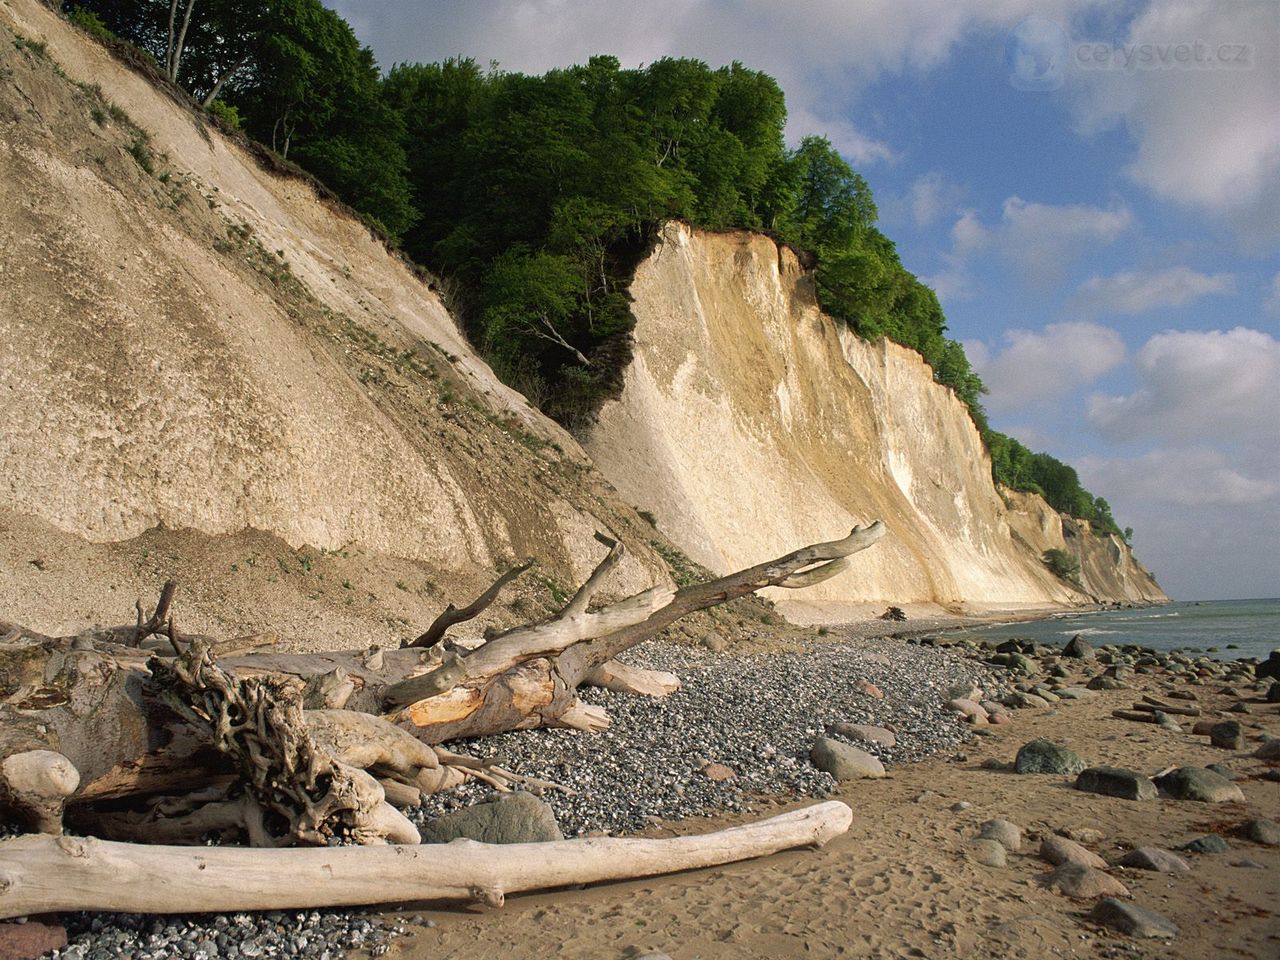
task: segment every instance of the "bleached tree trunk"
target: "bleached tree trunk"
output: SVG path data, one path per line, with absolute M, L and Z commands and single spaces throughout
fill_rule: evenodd
M 508 893 L 642 877 L 750 859 L 801 846 L 820 846 L 849 829 L 853 815 L 848 805 L 831 800 L 755 823 L 706 834 L 667 839 L 591 838 L 543 843 L 488 845 L 466 840 L 419 847 L 358 847 L 282 850 L 146 846 L 75 837 L 29 836 L 0 842 L 0 919 L 53 911 L 102 910 L 153 913 L 289 909 L 435 900 L 478 901 L 500 906 Z

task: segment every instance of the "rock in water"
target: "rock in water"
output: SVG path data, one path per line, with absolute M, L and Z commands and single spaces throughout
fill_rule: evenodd
M 1063 648 L 1062 655 L 1076 659 L 1095 660 L 1096 656 L 1094 649 L 1082 635 L 1076 634 Z
M 1075 775 L 1081 773 L 1086 767 L 1084 761 L 1068 748 L 1044 738 L 1037 738 L 1022 746 L 1016 755 L 1014 767 L 1015 772 L 1021 774 L 1048 774 Z
M 1063 894 L 1075 899 L 1090 900 L 1100 897 L 1129 897 L 1130 893 L 1123 883 L 1098 869 L 1076 864 L 1064 863 L 1045 879 L 1045 885 L 1058 890 Z
M 1022 831 L 1019 826 L 1009 821 L 1001 819 L 992 819 L 981 824 L 978 839 L 994 840 L 1011 852 L 1017 852 L 1021 846 Z
M 810 753 L 811 760 L 817 768 L 831 774 L 837 781 L 843 781 L 867 778 L 883 778 L 886 774 L 885 769 L 880 760 L 867 752 L 857 748 L 826 737 L 819 737 L 815 741 Z
M 1153 938 L 1170 939 L 1179 936 L 1179 928 L 1165 917 L 1148 909 L 1114 898 L 1108 897 L 1097 904 L 1089 914 L 1090 919 L 1130 936 L 1141 938 Z
M 1068 863 L 1100 869 L 1104 869 L 1108 866 L 1103 859 L 1078 843 L 1062 836 L 1051 836 L 1043 840 L 1040 849 L 1040 857 L 1055 866 Z
M 1159 794 L 1154 782 L 1141 774 L 1126 769 L 1107 767 L 1090 767 L 1081 772 L 1076 781 L 1075 788 L 1082 791 L 1133 800 L 1142 800 L 1155 799 Z
M 515 792 L 491 802 L 478 804 L 436 819 L 420 830 L 425 843 L 444 843 L 457 838 L 466 838 L 484 843 L 499 844 L 562 840 L 563 836 L 550 806 L 527 792 Z
M 1244 746 L 1244 733 L 1240 723 L 1233 720 L 1227 720 L 1213 725 L 1209 731 L 1210 741 L 1214 746 L 1231 750 L 1241 750 Z
M 1120 866 L 1163 873 L 1178 873 L 1190 871 L 1190 865 L 1180 857 L 1170 851 L 1152 847 L 1142 847 L 1129 852 L 1119 862 Z
M 1156 780 L 1159 789 L 1174 799 L 1211 803 L 1226 802 L 1244 802 L 1244 796 L 1240 787 L 1215 772 L 1202 767 L 1185 767 L 1176 769 Z

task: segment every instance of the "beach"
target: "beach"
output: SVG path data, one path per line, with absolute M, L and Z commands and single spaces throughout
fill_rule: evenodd
M 980 728 L 986 733 L 928 761 L 891 766 L 887 778 L 840 784 L 833 795 L 855 809 L 853 828 L 826 847 L 672 877 L 510 898 L 503 909 L 406 909 L 392 915 L 409 933 L 392 945 L 391 957 L 638 957 L 655 951 L 679 960 L 738 957 L 1045 957 L 1049 956 L 1272 957 L 1280 947 L 1280 851 L 1237 836 L 1238 825 L 1255 818 L 1280 819 L 1280 784 L 1262 777 L 1277 766 L 1249 757 L 1264 736 L 1280 736 L 1280 705 L 1248 702 L 1249 714 L 1222 713 L 1242 698 L 1219 681 L 1188 684 L 1157 672 L 1130 676 L 1127 689 L 1101 692 L 1094 698 L 1014 711 L 1011 723 Z M 1098 898 L 1074 899 L 1044 885 L 1053 868 L 1037 855 L 1043 838 L 1066 833 L 1111 864 L 1136 847 L 1176 848 L 1207 833 L 1220 833 L 1231 847 L 1223 854 L 1181 853 L 1191 871 L 1175 874 L 1111 866 L 1106 872 L 1130 890 L 1133 901 L 1174 921 L 1181 932 L 1173 939 L 1130 939 L 1086 917 Z M 1012 762 L 1020 746 L 1039 736 L 1066 744 L 1088 764 L 1127 768 L 1150 775 L 1169 767 L 1223 764 L 1239 775 L 1245 802 L 1207 803 L 1171 799 L 1129 800 L 1075 790 L 1073 776 L 1015 773 L 986 766 Z M 1205 717 L 1238 716 L 1247 730 L 1245 750 L 1212 747 L 1206 737 L 1112 717 L 1144 694 L 1167 695 L 1171 686 L 1195 694 Z M 972 842 L 984 822 L 997 817 L 1022 827 L 1022 844 L 1001 869 L 977 863 Z M 657 837 L 707 830 L 750 819 L 737 815 L 664 824 L 644 832 Z M 799 806 L 802 802 L 761 803 L 758 815 Z

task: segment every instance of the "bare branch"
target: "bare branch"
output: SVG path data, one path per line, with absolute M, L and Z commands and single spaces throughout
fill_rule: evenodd
M 501 575 L 493 584 L 470 604 L 460 610 L 451 603 L 422 634 L 415 639 L 402 644 L 402 648 L 430 647 L 440 640 L 450 627 L 474 618 L 494 602 L 504 587 L 532 567 L 535 562 L 531 559 Z

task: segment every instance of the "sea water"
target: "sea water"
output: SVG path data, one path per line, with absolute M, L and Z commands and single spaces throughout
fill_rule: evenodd
M 1078 633 L 1096 647 L 1109 644 L 1135 644 L 1159 650 L 1180 649 L 1187 652 L 1209 652 L 1208 648 L 1218 648 L 1210 654 L 1218 659 L 1266 658 L 1272 650 L 1280 648 L 1280 599 L 1254 599 L 1250 600 L 1174 602 L 1154 607 L 1057 615 L 1043 620 L 1005 624 L 957 631 L 960 635 L 988 639 L 1031 638 L 1041 643 L 1061 646 Z

